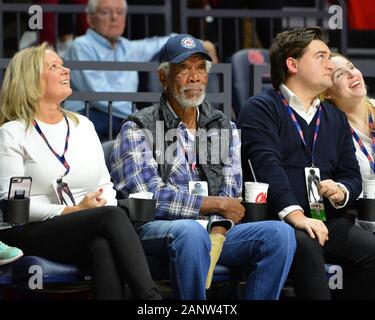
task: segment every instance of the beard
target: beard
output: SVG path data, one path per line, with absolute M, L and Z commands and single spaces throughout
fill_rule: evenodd
M 198 107 L 204 100 L 206 92 L 206 86 L 201 84 L 197 85 L 190 85 L 181 87 L 178 91 L 174 90 L 171 93 L 174 99 L 178 102 L 181 107 L 185 109 L 191 107 Z M 190 89 L 201 89 L 202 91 L 200 95 L 189 98 L 188 99 L 185 95 L 185 90 L 189 90 Z

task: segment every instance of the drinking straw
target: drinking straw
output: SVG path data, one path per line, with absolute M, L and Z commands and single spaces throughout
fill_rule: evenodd
M 254 171 L 253 167 L 249 158 L 248 161 L 251 171 L 254 181 L 254 182 L 258 182 L 257 181 Z

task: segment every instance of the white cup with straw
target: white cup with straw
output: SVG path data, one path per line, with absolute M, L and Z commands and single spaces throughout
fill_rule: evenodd
M 269 184 L 265 183 L 257 182 L 257 181 L 254 170 L 251 163 L 250 159 L 248 159 L 249 166 L 254 180 L 254 182 L 245 182 L 245 202 L 252 203 L 266 203 L 267 201 L 267 195 Z

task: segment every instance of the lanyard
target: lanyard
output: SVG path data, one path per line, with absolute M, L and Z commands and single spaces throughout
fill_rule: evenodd
M 57 154 L 57 152 L 52 148 L 43 132 L 35 120 L 34 118 L 33 123 L 33 125 L 37 131 L 43 139 L 51 151 L 56 157 L 63 165 L 66 169 L 66 170 L 63 176 L 65 176 L 69 173 L 70 169 L 70 167 L 65 158 L 65 155 L 68 149 L 68 145 L 70 134 L 70 128 L 68 120 L 66 116 L 64 115 L 65 120 L 67 125 L 67 132 L 65 140 L 65 145 L 63 154 L 61 156 Z
M 287 101 L 280 91 L 278 91 L 278 94 L 280 98 L 292 120 L 295 126 L 306 149 L 309 153 L 311 155 L 312 161 L 312 167 L 316 166 L 315 165 L 314 156 L 314 152 L 317 139 L 320 126 L 322 106 L 320 105 L 319 104 L 318 114 L 315 126 L 314 134 L 313 139 L 313 143 L 311 152 L 307 146 L 304 136 L 303 132 L 294 114 L 292 109 L 289 105 Z
M 188 145 L 190 146 L 191 143 L 189 135 L 186 127 L 184 134 L 181 138 L 181 147 L 183 151 L 186 163 L 186 168 L 188 172 L 189 178 L 190 181 L 194 181 L 194 171 L 196 167 L 196 141 L 193 142 L 193 148 L 189 148 Z M 192 162 L 190 165 L 189 161 L 190 159 L 189 155 L 193 156 Z
M 178 143 L 185 159 L 186 169 L 188 173 L 189 177 L 189 181 L 194 181 L 194 172 L 197 166 L 196 161 L 196 141 L 193 142 L 193 149 L 186 147 L 191 144 L 190 139 L 188 131 L 189 130 L 185 127 L 186 128 L 179 128 L 179 134 Z M 190 166 L 189 159 L 189 155 L 191 155 L 195 158 L 192 159 L 193 161 Z
M 375 173 L 375 166 L 374 161 L 370 154 L 369 154 L 362 141 L 358 135 L 351 126 L 352 135 L 354 139 L 355 139 L 364 155 L 366 156 L 369 162 L 371 169 L 372 173 Z M 374 123 L 371 114 L 369 114 L 369 128 L 371 133 L 372 141 L 372 148 L 373 156 L 375 153 L 375 138 Z

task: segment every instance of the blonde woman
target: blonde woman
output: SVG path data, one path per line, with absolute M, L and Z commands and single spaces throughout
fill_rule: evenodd
M 140 242 L 125 213 L 116 206 L 115 192 L 106 167 L 100 142 L 92 124 L 87 118 L 63 110 L 59 105 L 71 94 L 70 81 L 70 70 L 64 67 L 62 61 L 50 46 L 45 44 L 22 50 L 13 57 L 6 71 L 3 84 L 0 111 L 0 199 L 5 198 L 8 192 L 10 177 L 15 176 L 32 176 L 33 184 L 30 197 L 30 223 L 22 226 L 0 230 L 0 238 L 9 244 L 22 247 L 25 255 L 37 255 L 59 262 L 88 266 L 92 269 L 94 299 L 122 299 L 125 280 L 137 299 L 160 299 L 158 288 L 152 280 Z
M 370 99 L 367 95 L 367 91 L 363 76 L 360 70 L 356 68 L 354 64 L 344 56 L 334 53 L 331 59 L 334 67 L 332 75 L 333 86 L 325 93 L 325 98 L 329 100 L 346 114 L 352 129 L 352 134 L 356 151 L 356 156 L 359 163 L 362 178 L 368 175 L 375 174 L 374 158 L 375 150 L 375 100 Z
M 331 60 L 334 67 L 332 75 L 333 86 L 325 92 L 324 97 L 346 114 L 352 130 L 352 137 L 356 151 L 355 152 L 360 168 L 362 178 L 375 174 L 375 166 L 374 162 L 375 148 L 375 100 L 371 99 L 367 96 L 367 90 L 362 73 L 349 59 L 339 54 L 333 54 Z M 375 226 L 372 221 L 360 220 L 356 219 L 356 224 L 369 231 L 374 232 Z

